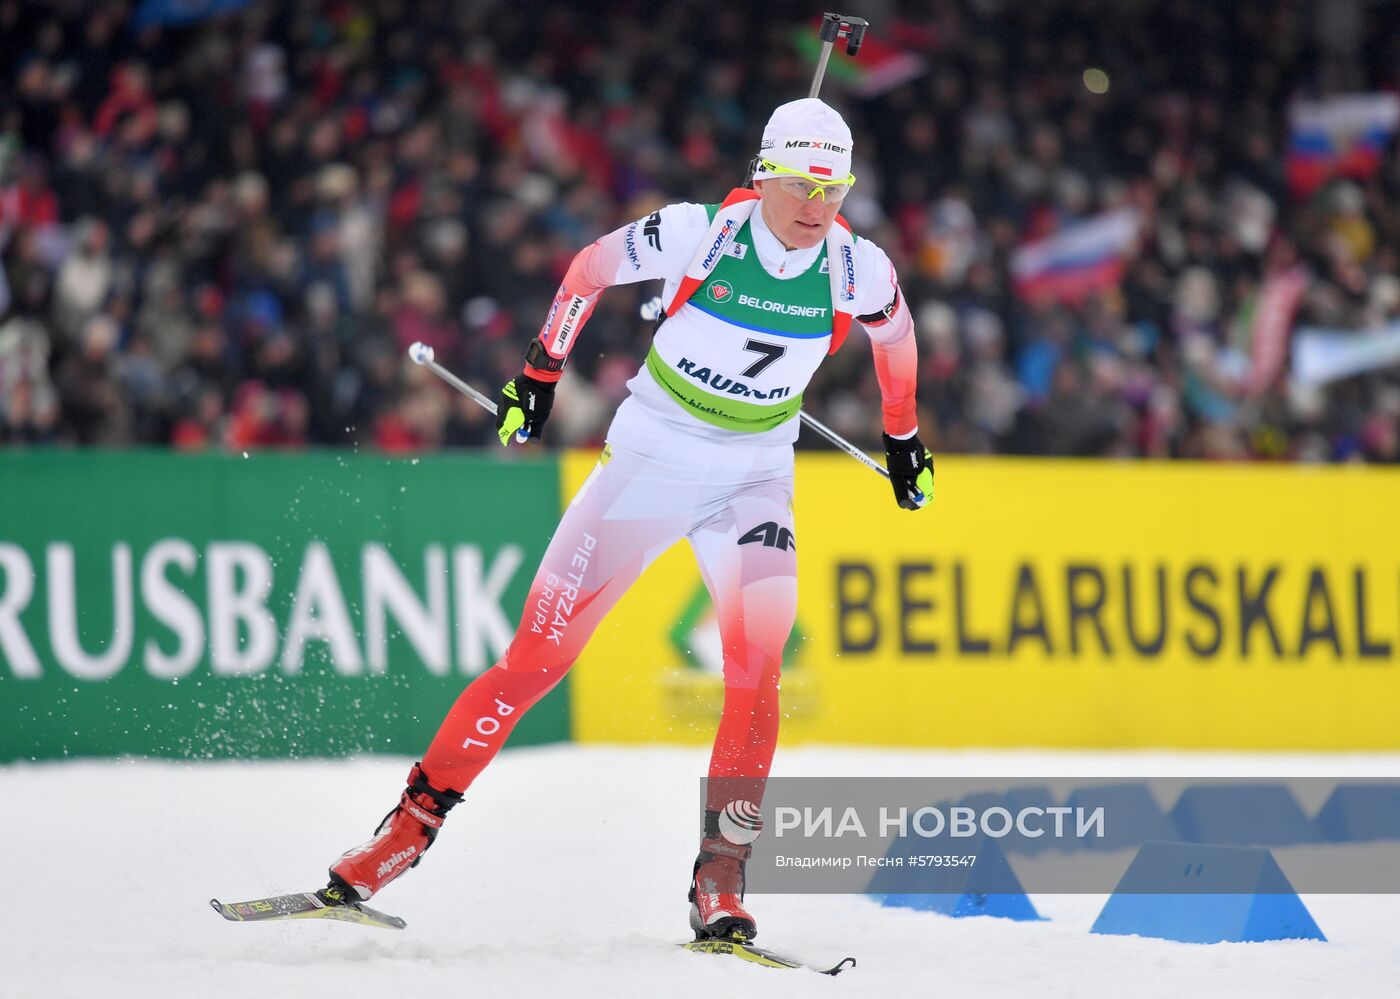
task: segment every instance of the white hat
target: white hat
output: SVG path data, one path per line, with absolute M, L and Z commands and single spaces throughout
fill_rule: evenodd
M 843 181 L 851 172 L 852 135 L 849 128 L 839 114 L 827 104 L 817 98 L 804 98 L 779 106 L 772 114 L 765 128 L 758 156 L 774 163 L 824 180 Z M 755 180 L 767 179 L 776 175 L 764 168 L 760 161 L 754 175 Z

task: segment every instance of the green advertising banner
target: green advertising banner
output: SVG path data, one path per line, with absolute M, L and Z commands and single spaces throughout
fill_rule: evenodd
M 125 754 L 197 758 L 320 756 L 366 751 L 419 754 L 464 685 L 497 660 L 514 631 L 523 601 L 558 515 L 558 467 L 553 460 L 500 460 L 477 455 L 404 459 L 329 453 L 184 456 L 163 452 L 0 452 L 0 761 Z M 568 680 L 520 721 L 510 746 L 569 738 Z

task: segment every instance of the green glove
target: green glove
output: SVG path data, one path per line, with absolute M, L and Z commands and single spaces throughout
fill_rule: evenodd
M 883 437 L 887 459 L 886 465 L 897 502 L 901 508 L 909 510 L 921 509 L 932 500 L 934 481 L 933 456 L 916 435 L 903 439 L 896 439 L 884 433 Z
M 504 386 L 497 404 L 496 427 L 502 446 L 508 445 L 513 435 L 516 441 L 522 443 L 532 438 L 537 438 L 552 409 L 555 387 L 555 383 L 539 381 L 522 373 Z

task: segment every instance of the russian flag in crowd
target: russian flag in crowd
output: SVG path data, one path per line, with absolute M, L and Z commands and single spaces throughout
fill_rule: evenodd
M 1052 236 L 1022 245 L 1012 254 L 1011 269 L 1017 293 L 1028 300 L 1076 303 L 1096 292 L 1116 286 L 1121 279 L 1126 260 L 1136 243 L 1140 225 L 1138 214 L 1132 208 L 1121 208 L 1072 224 Z
M 1295 100 L 1289 108 L 1289 139 L 1286 165 L 1289 188 L 1295 196 L 1305 197 L 1335 176 L 1366 180 L 1379 169 L 1386 149 L 1400 124 L 1400 97 L 1392 93 L 1367 93 L 1339 96 L 1318 101 Z

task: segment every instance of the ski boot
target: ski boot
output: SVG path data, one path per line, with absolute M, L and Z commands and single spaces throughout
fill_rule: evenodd
M 420 862 L 423 855 L 434 841 L 447 813 L 463 799 L 461 793 L 437 789 L 429 783 L 419 764 L 414 765 L 398 805 L 385 816 L 369 841 L 345 853 L 329 868 L 330 882 L 327 890 L 332 896 L 366 901 L 387 884 Z
M 723 836 L 718 825 L 719 811 L 706 811 L 706 833 L 694 866 L 689 892 L 690 910 L 690 925 L 697 939 L 753 940 L 757 933 L 756 919 L 743 907 L 746 862 L 752 851 L 752 844 L 738 845 Z

